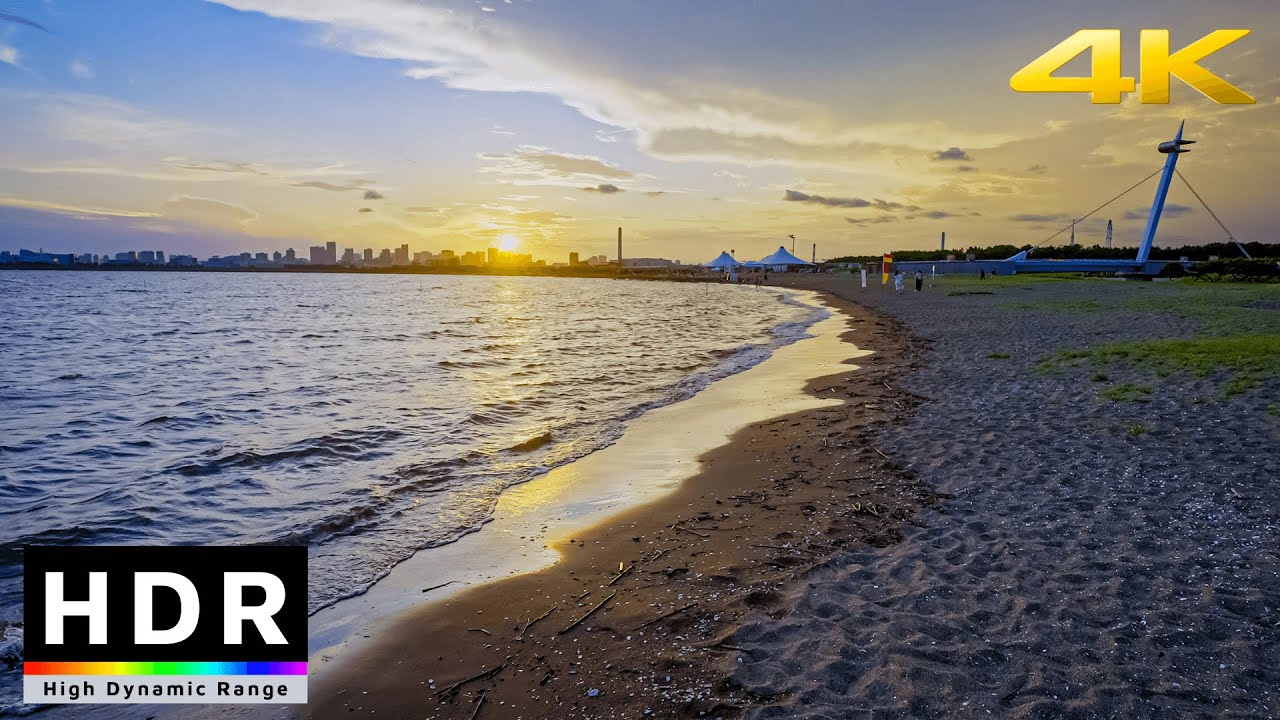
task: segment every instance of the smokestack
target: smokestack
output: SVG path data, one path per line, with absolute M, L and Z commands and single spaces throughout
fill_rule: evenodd
M 815 242 L 812 246 L 812 253 L 811 260 L 815 265 L 816 263 L 816 244 Z
M 1109 218 L 1106 232 L 1105 248 L 1110 249 L 1112 248 L 1113 227 L 1112 222 Z
M 621 267 L 623 258 L 622 239 L 622 229 L 620 226 L 618 229 L 618 238 L 617 242 L 618 246 L 617 251 L 618 263 Z
M 945 251 L 946 234 L 944 230 L 941 234 L 941 241 L 940 250 Z

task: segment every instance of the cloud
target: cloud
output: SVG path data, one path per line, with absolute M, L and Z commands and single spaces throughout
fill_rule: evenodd
M 34 21 L 18 15 L 9 13 L 0 13 L 0 21 L 10 22 L 29 26 L 46 32 L 50 32 L 46 27 Z
M 859 198 L 829 197 L 809 194 L 792 190 L 786 190 L 782 200 L 789 202 L 796 202 L 834 207 L 849 208 L 872 208 L 880 210 L 902 210 L 917 211 L 921 209 L 917 206 L 905 204 L 898 202 L 875 199 L 870 200 Z
M 604 181 L 629 179 L 635 177 L 634 173 L 609 163 L 595 156 L 560 153 L 539 146 L 522 146 L 512 153 L 482 153 L 477 157 L 491 164 L 482 171 L 501 175 L 508 180 L 552 184 L 577 184 L 590 180 Z
M 932 157 L 934 161 L 972 161 L 973 159 L 967 152 L 958 147 L 953 146 L 946 150 L 935 152 Z
M 95 71 L 88 62 L 80 59 L 76 59 L 71 62 L 69 69 L 70 73 L 77 78 L 84 80 L 92 79 L 96 75 Z
M 8 64 L 15 67 L 22 68 L 20 51 L 15 47 L 8 45 L 0 45 L 0 63 Z
M 369 207 L 363 207 L 358 209 L 357 213 L 370 213 L 374 212 L 374 209 Z
M 1024 213 L 1011 216 L 1008 218 L 1014 222 L 1029 223 L 1045 223 L 1070 221 L 1071 217 L 1069 215 L 1061 213 L 1045 214 Z
M 322 42 L 354 55 L 402 63 L 404 76 L 441 83 L 448 88 L 482 92 L 533 93 L 554 97 L 589 120 L 635 134 L 638 147 L 653 154 L 697 156 L 709 154 L 739 162 L 777 162 L 776 145 L 789 147 L 812 163 L 831 165 L 859 155 L 850 148 L 907 147 L 914 153 L 929 151 L 945 142 L 972 147 L 989 147 L 1025 137 L 1009 132 L 963 132 L 940 121 L 855 125 L 823 103 L 759 89 L 755 81 L 702 83 L 693 76 L 671 80 L 667 73 L 624 74 L 609 62 L 582 61 L 580 37 L 527 29 L 494 15 L 458 7 L 442 7 L 404 0 L 367 0 L 358 4 L 315 0 L 209 0 L 232 8 L 320 26 Z M 670 135 L 691 132 L 712 134 L 718 142 L 694 142 Z
M 377 191 L 372 189 L 364 191 L 363 198 L 367 200 L 377 200 L 384 199 L 384 195 Z
M 978 168 L 974 166 L 968 165 L 961 165 L 954 168 L 958 172 L 966 173 L 973 172 L 977 172 Z
M 82 218 L 103 217 L 132 218 L 151 218 L 158 217 L 157 213 L 150 212 L 75 205 L 48 201 L 36 200 L 0 195 L 0 206 L 7 206 L 41 211 L 45 211 Z
M 165 163 L 179 169 L 199 172 L 241 174 L 256 175 L 261 176 L 269 174 L 254 164 L 249 162 L 216 160 L 210 161 L 198 161 L 177 157 L 164 158 Z
M 256 220 L 259 214 L 248 208 L 214 199 L 188 195 L 179 195 L 171 198 L 162 205 L 162 214 L 167 217 L 172 217 L 215 226 L 240 226 Z
M 582 188 L 583 191 L 590 192 L 596 192 L 604 194 L 616 194 L 624 191 L 623 189 L 613 184 L 606 183 L 604 184 L 600 184 L 594 187 L 588 187 Z
M 1035 164 L 1026 169 L 1026 173 L 1039 175 L 1041 174 L 1045 174 L 1048 170 L 1047 166 L 1040 164 Z
M 342 185 L 335 184 L 324 181 L 307 181 L 292 183 L 292 187 L 300 187 L 320 189 L 333 192 L 357 191 L 362 189 L 373 181 L 356 179 L 358 180 L 351 180 Z
M 1175 218 L 1184 216 L 1194 211 L 1194 207 L 1172 203 L 1166 203 L 1163 208 L 1161 218 Z M 1136 208 L 1125 211 L 1124 216 L 1124 220 L 1146 220 L 1150 213 L 1150 207 Z
M 958 217 L 957 213 L 953 213 L 946 211 L 935 210 L 931 211 L 922 212 L 912 215 L 909 219 L 921 218 L 932 219 L 943 219 L 953 217 Z
M 880 224 L 892 222 L 896 222 L 898 218 L 892 215 L 882 215 L 873 217 L 861 218 L 845 217 L 846 222 L 856 225 L 876 224 Z
M 656 191 L 648 191 L 643 194 L 649 197 L 658 197 L 666 194 L 665 191 L 658 190 Z
M 416 214 L 440 214 L 446 211 L 442 208 L 438 208 L 423 206 L 412 206 L 404 208 L 405 212 Z

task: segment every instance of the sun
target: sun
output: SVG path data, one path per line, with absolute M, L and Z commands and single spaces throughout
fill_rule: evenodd
M 498 237 L 498 245 L 499 249 L 506 252 L 510 252 L 516 250 L 520 243 L 520 239 L 512 235 L 503 235 Z

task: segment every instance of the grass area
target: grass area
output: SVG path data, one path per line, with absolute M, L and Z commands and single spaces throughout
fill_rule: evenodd
M 1119 402 L 1149 402 L 1153 391 L 1152 387 L 1145 385 L 1123 384 L 1107 388 L 1100 393 L 1101 397 Z
M 1280 334 L 1280 309 L 1267 309 L 1266 305 L 1280 300 L 1280 289 L 1274 285 L 1237 283 L 1208 283 L 1185 281 L 1163 284 L 1155 293 L 1142 293 L 1128 300 L 1122 309 L 1166 313 L 1198 321 L 1201 334 L 1223 336 L 1243 333 L 1250 334 Z
M 1224 370 L 1229 376 L 1222 393 L 1228 397 L 1248 391 L 1266 379 L 1280 377 L 1280 290 L 1276 286 L 1246 283 L 1209 283 L 1186 280 L 1164 283 L 1126 283 L 1110 286 L 1095 296 L 1063 299 L 1018 298 L 1018 302 L 1000 304 L 1001 309 L 1062 313 L 1153 313 L 1183 318 L 1196 325 L 1196 337 L 1116 343 L 1086 350 L 1064 351 L 1043 360 L 1040 369 L 1050 371 L 1064 366 L 1088 363 L 1098 366 L 1121 362 L 1150 369 L 1161 378 L 1181 373 L 1204 378 Z M 1104 389 L 1100 396 L 1113 400 L 1142 402 L 1149 393 L 1134 391 L 1135 386 L 1120 385 Z M 1107 382 L 1107 375 L 1099 369 L 1092 378 L 1096 382 Z M 1140 324 L 1141 315 L 1133 320 Z
M 1016 275 L 989 275 L 984 279 L 979 279 L 978 275 L 963 274 L 943 275 L 937 277 L 936 285 L 941 288 L 954 291 L 947 294 L 976 294 L 971 292 L 967 293 L 962 291 L 982 290 L 984 294 L 991 294 L 1003 290 L 1029 290 L 1046 283 L 1083 280 L 1081 275 L 1066 273 L 1025 273 Z
M 1042 299 L 1020 297 L 1017 302 L 1002 303 L 996 307 L 1008 310 L 1031 310 L 1058 313 L 1153 312 L 1187 318 L 1198 323 L 1202 334 L 1225 335 L 1238 333 L 1259 334 L 1280 334 L 1280 289 L 1275 285 L 1247 283 L 1212 283 L 1182 280 L 1177 282 L 1157 283 L 1121 283 L 1115 292 L 1108 292 L 1099 297 L 1064 299 Z M 1106 283 L 1110 285 L 1117 281 L 1081 278 L 1080 282 Z
M 1162 378 L 1182 372 L 1201 377 L 1207 377 L 1220 370 L 1227 370 L 1231 376 L 1224 390 L 1225 396 L 1237 395 L 1255 387 L 1265 378 L 1280 377 L 1280 334 L 1270 335 L 1234 335 L 1145 341 L 1107 345 L 1091 349 L 1063 351 L 1047 359 L 1041 366 L 1050 370 L 1064 364 L 1078 364 L 1088 361 L 1098 365 L 1122 361 L 1149 368 Z M 1121 385 L 1103 392 L 1103 396 L 1110 392 L 1120 393 Z
M 1127 425 L 1125 429 L 1128 434 L 1133 437 L 1138 437 L 1149 432 L 1149 429 L 1144 425 L 1140 423 L 1132 423 L 1134 424 Z

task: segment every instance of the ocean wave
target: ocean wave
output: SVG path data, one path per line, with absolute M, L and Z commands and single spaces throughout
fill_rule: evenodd
M 229 469 L 252 469 L 292 461 L 313 461 L 322 462 L 355 461 L 367 459 L 381 453 L 383 444 L 403 436 L 403 432 L 390 429 L 338 432 L 297 442 L 283 449 L 273 451 L 241 450 L 206 461 L 199 461 L 170 466 L 168 470 L 185 476 L 194 477 L 217 474 Z

